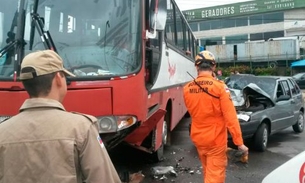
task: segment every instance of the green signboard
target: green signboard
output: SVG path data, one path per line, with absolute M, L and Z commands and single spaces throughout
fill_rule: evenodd
M 305 7 L 305 0 L 257 0 L 255 1 L 250 1 L 219 6 L 210 7 L 206 8 L 196 9 L 184 11 L 183 12 L 187 20 L 209 19 L 224 18 L 222 17 L 240 16 L 250 14 L 270 12 L 273 11 L 286 10 L 296 8 L 300 8 Z

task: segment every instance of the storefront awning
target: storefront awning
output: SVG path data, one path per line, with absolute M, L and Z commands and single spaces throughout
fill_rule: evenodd
M 298 67 L 305 66 L 305 60 L 299 60 L 301 61 L 296 61 L 292 63 L 291 62 L 291 67 Z

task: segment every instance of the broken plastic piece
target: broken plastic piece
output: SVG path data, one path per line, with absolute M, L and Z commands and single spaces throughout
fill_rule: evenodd
M 196 174 L 201 174 L 201 172 L 202 171 L 198 170 L 197 169 Z
M 175 171 L 173 166 L 155 166 L 157 167 L 153 167 L 152 170 L 153 175 L 160 175 L 171 174 L 169 173 L 173 174 L 177 174 Z
M 168 178 L 164 175 L 160 178 L 160 180 L 164 180 Z
M 180 161 L 181 161 L 185 158 L 183 157 L 181 157 L 177 160 Z
M 176 171 L 174 170 L 172 170 L 171 169 L 170 174 L 173 175 L 177 177 L 178 175 Z

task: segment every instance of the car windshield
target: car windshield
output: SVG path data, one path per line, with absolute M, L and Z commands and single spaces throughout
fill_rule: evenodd
M 305 75 L 305 73 L 299 73 L 294 75 L 293 76 L 294 79 L 299 79 Z
M 33 51 L 38 50 L 51 49 L 46 46 L 46 39 L 53 41 L 57 52 L 63 58 L 65 67 L 79 77 L 91 78 L 95 76 L 99 77 L 125 75 L 136 72 L 139 68 L 141 63 L 141 18 L 140 13 L 142 1 L 134 0 L 91 0 L 89 1 L 77 0 L 0 0 L 0 50 L 4 48 L 15 40 L 15 36 L 20 26 L 24 26 L 24 53 L 25 55 Z M 11 77 L 14 69 L 15 48 L 7 50 L 0 59 L 0 78 L 7 77 Z M 23 3 L 25 12 L 24 17 L 25 21 L 21 24 L 18 20 L 20 13 L 16 13 L 18 5 Z M 43 34 L 39 33 L 39 27 L 33 25 L 38 22 L 42 22 L 41 30 L 47 35 L 43 38 Z M 37 14 L 33 14 L 35 3 L 38 3 Z M 32 22 L 32 19 L 37 20 Z
M 275 89 L 276 83 L 276 79 L 274 78 L 254 76 L 246 75 L 232 75 L 226 80 L 226 84 L 229 88 L 234 89 L 241 90 L 249 84 L 252 83 L 256 84 L 259 87 L 264 91 L 271 97 L 274 96 Z

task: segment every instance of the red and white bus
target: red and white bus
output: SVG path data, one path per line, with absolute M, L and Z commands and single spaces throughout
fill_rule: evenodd
M 98 118 L 99 132 L 107 148 L 111 149 L 123 141 L 135 147 L 150 153 L 158 160 L 162 158 L 163 152 L 163 145 L 169 142 L 171 132 L 186 112 L 182 92 L 183 85 L 192 79 L 187 72 L 195 76 L 194 57 L 197 51 L 197 42 L 189 26 L 174 0 L 49 0 L 0 0 L 0 121 L 18 113 L 20 106 L 28 96 L 18 78 L 22 58 L 27 54 L 36 50 L 53 49 L 63 58 L 65 67 L 77 76 L 73 78 L 67 78 L 68 92 L 64 102 L 67 111 L 74 111 L 91 114 Z

